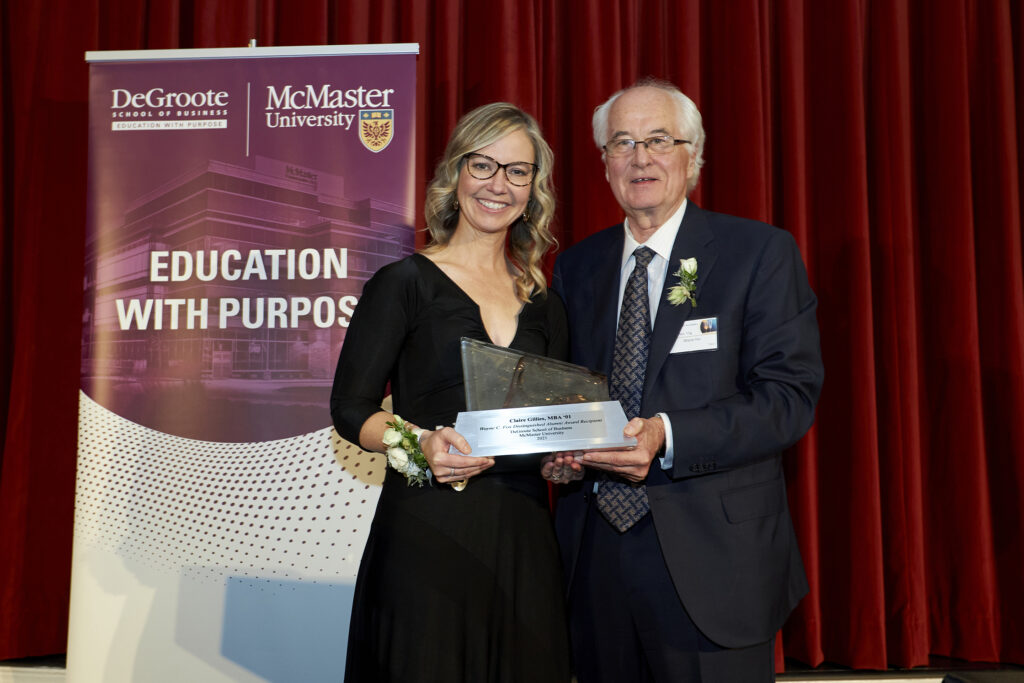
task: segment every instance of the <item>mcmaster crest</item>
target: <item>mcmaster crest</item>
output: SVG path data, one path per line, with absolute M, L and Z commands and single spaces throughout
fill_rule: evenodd
M 394 109 L 371 109 L 359 111 L 359 138 L 363 145 L 372 152 L 377 153 L 386 148 L 392 140 L 394 133 Z

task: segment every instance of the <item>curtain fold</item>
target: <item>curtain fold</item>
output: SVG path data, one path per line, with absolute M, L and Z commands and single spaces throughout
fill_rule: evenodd
M 703 207 L 771 222 L 795 234 L 817 294 L 826 379 L 815 426 L 786 458 L 789 495 L 812 590 L 783 629 L 784 655 L 816 666 L 824 660 L 867 670 L 924 665 L 930 655 L 1024 663 L 1024 402 L 1024 250 L 1021 238 L 1024 142 L 1024 8 L 1012 0 L 735 0 L 492 0 L 314 0 L 28 1 L 0 6 L 0 546 L 0 659 L 64 652 L 73 516 L 86 188 L 88 50 L 262 46 L 417 42 L 417 207 L 455 120 L 474 105 L 509 100 L 536 114 L 556 154 L 557 238 L 563 248 L 621 219 L 590 130 L 592 110 L 613 92 L 646 75 L 671 80 L 698 103 L 708 135 L 705 169 L 693 199 Z
M 908 661 L 923 661 L 928 655 L 926 563 L 924 553 L 925 526 L 922 515 L 921 446 L 917 431 L 920 423 L 919 359 L 921 351 L 918 324 L 906 324 L 915 319 L 918 291 L 915 274 L 913 123 L 908 7 L 897 4 L 874 7 L 869 18 L 869 31 L 873 41 L 867 66 L 868 79 L 875 84 L 877 94 L 869 104 L 867 148 L 872 164 L 870 195 L 873 199 L 870 216 L 871 261 L 875 265 L 872 291 L 884 296 L 886 305 L 879 306 L 873 321 L 881 329 L 898 333 L 875 335 L 875 375 L 882 379 L 878 406 L 882 421 L 879 444 L 884 557 L 890 558 L 885 576 L 885 632 L 887 652 L 904 653 Z

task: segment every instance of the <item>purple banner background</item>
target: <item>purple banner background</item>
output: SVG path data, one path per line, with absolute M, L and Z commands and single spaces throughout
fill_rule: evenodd
M 330 424 L 327 403 L 333 371 L 349 317 L 367 278 L 381 266 L 413 251 L 414 55 L 345 56 L 111 62 L 91 65 L 89 203 L 82 362 L 83 390 L 100 405 L 127 419 L 160 432 L 209 441 L 259 442 L 312 432 Z

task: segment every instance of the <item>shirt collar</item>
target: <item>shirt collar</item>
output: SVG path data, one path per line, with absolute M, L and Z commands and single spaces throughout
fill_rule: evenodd
M 671 252 L 677 235 L 689 200 L 685 198 L 677 211 L 661 226 L 654 233 L 642 246 L 647 246 L 667 262 L 671 256 Z M 629 228 L 628 218 L 626 218 L 623 225 L 625 236 L 622 264 L 623 268 L 636 249 L 641 245 L 633 236 Z

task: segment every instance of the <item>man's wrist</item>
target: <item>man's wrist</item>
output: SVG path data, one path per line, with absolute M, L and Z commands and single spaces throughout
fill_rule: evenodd
M 655 450 L 654 455 L 652 460 L 663 457 L 665 453 L 666 445 L 666 436 L 665 423 L 660 413 L 651 418 L 651 422 L 657 422 L 660 427 L 659 432 L 660 432 L 660 436 L 658 440 L 659 445 Z
M 673 465 L 674 456 L 672 427 L 667 414 L 659 412 L 657 416 L 661 419 L 663 429 L 662 442 L 657 456 L 660 460 L 660 467 L 664 470 L 671 470 Z

